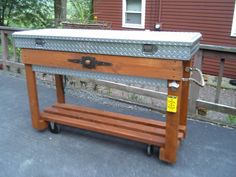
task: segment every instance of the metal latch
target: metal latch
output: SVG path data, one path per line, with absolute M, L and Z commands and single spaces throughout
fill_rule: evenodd
M 150 54 L 148 55 L 152 54 L 155 54 L 157 51 L 158 50 L 156 45 L 152 44 L 143 44 L 143 46 L 142 50 L 144 54 Z
M 182 78 L 183 81 L 192 81 L 196 83 L 198 85 L 202 87 L 206 86 L 205 85 L 205 82 L 202 71 L 199 69 L 198 68 L 186 67 L 185 70 L 187 72 L 191 72 L 191 73 L 195 71 L 198 73 L 201 79 L 200 82 L 193 78 Z
M 110 66 L 113 64 L 111 63 L 101 61 L 97 61 L 95 57 L 85 56 L 84 56 L 80 59 L 68 59 L 69 62 L 75 63 L 82 64 L 83 67 L 86 68 L 91 69 L 96 68 L 97 65 L 104 66 Z

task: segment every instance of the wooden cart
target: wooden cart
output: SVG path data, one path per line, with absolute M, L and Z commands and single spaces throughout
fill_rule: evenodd
M 164 59 L 148 57 L 132 56 L 119 56 L 106 54 L 90 53 L 70 51 L 63 51 L 44 48 L 45 42 L 41 39 L 44 37 L 34 37 L 36 47 L 27 47 L 17 44 L 17 36 L 25 36 L 25 33 L 20 32 L 13 35 L 16 39 L 17 46 L 22 48 L 22 58 L 25 65 L 26 76 L 31 114 L 33 127 L 38 130 L 43 130 L 47 128 L 49 122 L 57 123 L 50 127 L 52 131 L 57 131 L 56 124 L 60 124 L 97 132 L 119 137 L 128 139 L 155 146 L 160 147 L 160 154 L 159 158 L 165 162 L 172 163 L 176 163 L 177 152 L 180 142 L 185 138 L 186 134 L 187 113 L 188 105 L 189 83 L 190 71 L 189 69 L 192 65 L 192 58 L 197 49 L 190 55 L 191 58 L 186 60 L 174 59 Z M 168 93 L 167 102 L 166 122 L 165 122 L 111 112 L 73 105 L 66 103 L 63 87 L 63 73 L 55 73 L 56 90 L 57 100 L 55 104 L 50 107 L 45 108 L 43 112 L 39 112 L 39 107 L 34 66 L 36 66 L 86 72 L 108 73 L 120 75 L 133 76 L 167 80 Z M 152 43 L 147 45 L 148 50 L 153 49 Z M 41 45 L 41 47 L 36 46 Z

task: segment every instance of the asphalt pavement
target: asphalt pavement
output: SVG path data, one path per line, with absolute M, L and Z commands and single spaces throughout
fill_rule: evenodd
M 60 134 L 52 134 L 47 130 L 43 132 L 38 132 L 31 127 L 31 123 L 26 86 L 24 78 L 20 77 L 11 76 L 7 73 L 0 72 L 0 177 L 214 177 L 236 177 L 236 130 L 222 127 L 192 120 L 188 120 L 188 133 L 187 137 L 182 143 L 178 153 L 178 159 L 176 164 L 170 165 L 162 162 L 157 158 L 157 153 L 150 157 L 145 154 L 146 145 L 139 143 L 74 128 L 63 126 Z M 159 114 L 142 108 L 132 109 L 126 106 L 120 108 L 111 104 L 104 104 L 86 99 L 86 95 L 79 99 L 68 94 L 67 101 L 106 110 L 121 112 L 126 114 L 137 115 L 154 119 L 163 117 Z M 55 90 L 43 86 L 39 86 L 40 107 L 49 106 L 55 102 Z M 111 103 L 111 100 L 106 101 Z

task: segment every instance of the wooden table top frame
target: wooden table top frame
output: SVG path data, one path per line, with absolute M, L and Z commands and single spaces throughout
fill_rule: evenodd
M 160 147 L 160 152 L 159 159 L 169 163 L 175 163 L 177 158 L 177 151 L 181 140 L 185 138 L 186 132 L 189 86 L 189 81 L 182 81 L 182 78 L 190 78 L 190 73 L 185 71 L 185 67 L 193 65 L 190 59 L 189 61 L 145 58 L 118 56 L 113 56 L 94 54 L 84 54 L 72 52 L 67 52 L 27 49 L 22 49 L 22 56 L 25 67 L 31 114 L 33 128 L 39 130 L 43 130 L 47 128 L 49 122 L 54 122 L 60 124 L 76 127 L 83 129 L 120 137 Z M 166 112 L 166 122 L 131 116 L 84 107 L 66 104 L 63 87 L 63 75 L 55 75 L 57 101 L 54 105 L 46 109 L 40 113 L 39 108 L 38 98 L 35 73 L 32 69 L 33 65 L 62 68 L 85 71 L 92 71 L 126 75 L 148 77 L 168 80 L 168 84 L 174 81 L 180 86 L 176 89 L 168 88 L 168 95 L 174 96 L 178 97 L 177 113 Z M 84 67 L 80 64 L 71 63 L 68 59 L 79 59 L 85 56 L 95 57 L 99 61 L 112 63 L 112 66 L 97 66 L 91 69 Z

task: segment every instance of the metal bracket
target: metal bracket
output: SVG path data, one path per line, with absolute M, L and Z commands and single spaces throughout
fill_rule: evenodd
M 69 62 L 83 64 L 81 65 L 85 68 L 91 69 L 96 68 L 96 65 L 105 66 L 110 66 L 113 64 L 111 63 L 99 61 L 96 61 L 96 59 L 97 58 L 88 56 L 84 56 L 80 59 L 68 59 Z

